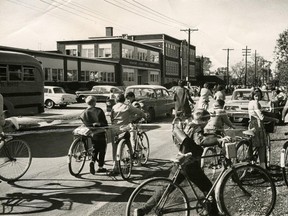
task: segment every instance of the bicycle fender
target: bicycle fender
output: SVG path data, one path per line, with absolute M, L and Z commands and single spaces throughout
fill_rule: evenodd
M 286 150 L 288 147 L 288 142 L 285 142 L 281 150 L 280 157 L 280 166 L 281 168 L 285 168 L 285 156 Z
M 220 200 L 220 188 L 224 178 L 232 171 L 232 168 L 231 167 L 227 169 L 221 177 L 217 183 L 215 187 L 215 197 L 218 209 L 221 213 L 222 214 L 224 214 L 223 208 L 222 208 Z M 234 168 L 236 168 L 250 164 L 249 162 L 243 162 L 233 165 Z

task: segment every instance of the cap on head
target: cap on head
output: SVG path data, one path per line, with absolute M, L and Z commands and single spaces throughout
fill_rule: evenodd
M 203 109 L 198 109 L 194 110 L 193 114 L 193 118 L 194 120 L 207 121 L 210 119 L 210 114 L 207 110 Z
M 88 96 L 85 100 L 85 101 L 88 105 L 92 105 L 92 104 L 97 102 L 97 99 L 93 96 Z

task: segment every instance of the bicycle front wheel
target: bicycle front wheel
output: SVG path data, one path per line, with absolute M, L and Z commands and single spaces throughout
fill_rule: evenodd
M 217 169 L 220 170 L 220 165 L 218 162 L 217 156 L 212 156 L 215 155 L 217 153 L 215 149 L 210 147 L 205 147 L 203 153 L 202 152 L 201 163 L 201 167 L 206 175 L 212 182 L 215 181 L 216 177 L 217 177 L 216 172 Z
M 189 216 L 190 213 L 189 208 L 189 203 L 188 198 L 184 190 L 178 185 L 174 183 L 169 179 L 160 177 L 156 177 L 147 180 L 141 184 L 134 190 L 129 199 L 126 208 L 126 216 L 133 216 L 137 211 L 141 214 L 138 215 L 160 215 L 183 216 L 181 215 Z
M 251 215 L 258 216 L 269 215 L 274 208 L 276 200 L 276 190 L 275 185 L 272 179 L 265 169 L 255 165 L 249 164 L 244 165 L 240 165 L 233 168 L 225 174 L 220 183 L 219 191 L 216 192 L 216 196 L 218 196 L 218 200 L 222 209 L 226 215 Z M 243 172 L 245 174 L 243 177 Z
M 4 144 L 2 148 L 0 150 L 0 179 L 4 180 L 5 181 L 15 181 L 22 177 L 27 171 L 29 168 L 31 164 L 32 159 L 31 150 L 29 146 L 25 141 L 21 140 L 11 140 Z
M 283 178 L 287 186 L 288 186 L 288 142 L 286 142 L 283 146 L 283 147 L 281 151 L 280 163 L 282 171 Z
M 68 165 L 69 171 L 71 175 L 76 176 L 80 174 L 84 166 L 86 159 L 87 154 L 86 153 L 85 142 L 82 137 L 77 137 L 72 143 L 69 150 L 68 155 Z
M 142 165 L 143 165 L 147 163 L 150 153 L 150 149 L 149 140 L 147 134 L 144 132 L 142 132 L 138 134 L 138 149 L 137 149 L 139 154 L 138 155 L 138 161 L 139 159 Z
M 133 163 L 132 156 L 132 149 L 130 143 L 124 139 L 122 139 L 119 143 L 117 149 L 117 160 L 120 174 L 124 180 L 127 180 L 131 175 Z

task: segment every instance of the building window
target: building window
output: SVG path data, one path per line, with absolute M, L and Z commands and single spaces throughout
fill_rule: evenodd
M 154 51 L 150 51 L 150 57 L 149 61 L 155 63 L 159 63 L 159 53 Z
M 135 47 L 126 44 L 122 44 L 122 58 L 126 58 L 131 59 L 133 58 L 134 48 Z
M 92 58 L 96 57 L 94 55 L 94 44 L 90 44 L 86 45 L 82 45 L 81 54 L 82 57 Z
M 66 45 L 65 48 L 66 55 L 74 56 L 78 56 L 78 46 L 76 45 Z
M 110 44 L 99 44 L 98 47 L 98 57 L 101 58 L 111 58 L 112 56 L 112 45 Z
M 178 62 L 168 61 L 167 59 L 166 64 L 166 73 L 167 75 L 171 75 L 178 76 L 179 74 L 179 66 Z
M 128 81 L 130 82 L 135 81 L 135 74 L 134 69 L 126 68 L 124 68 L 123 71 L 123 81 Z
M 147 61 L 147 50 L 145 49 L 137 48 L 137 59 L 143 61 Z
M 52 78 L 51 73 L 51 69 L 49 68 L 44 68 L 45 77 L 45 81 L 52 81 L 51 76 Z
M 68 70 L 67 73 L 67 81 L 77 81 L 77 70 Z M 53 75 L 53 71 L 52 69 L 52 73 Z
M 159 82 L 159 72 L 154 71 L 150 71 L 150 82 Z

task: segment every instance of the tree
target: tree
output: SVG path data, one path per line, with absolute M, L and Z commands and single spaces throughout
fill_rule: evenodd
M 281 33 L 280 32 L 279 37 L 276 42 L 275 50 L 277 67 L 276 78 L 280 79 L 279 80 L 279 84 L 282 85 L 287 85 L 288 83 L 288 72 L 287 74 L 288 68 L 288 28 Z M 281 77 L 281 79 L 278 78 Z
M 212 60 L 211 62 L 210 58 L 206 57 L 203 57 L 203 72 L 204 74 L 208 74 L 209 76 L 210 72 L 210 68 L 212 67 Z

